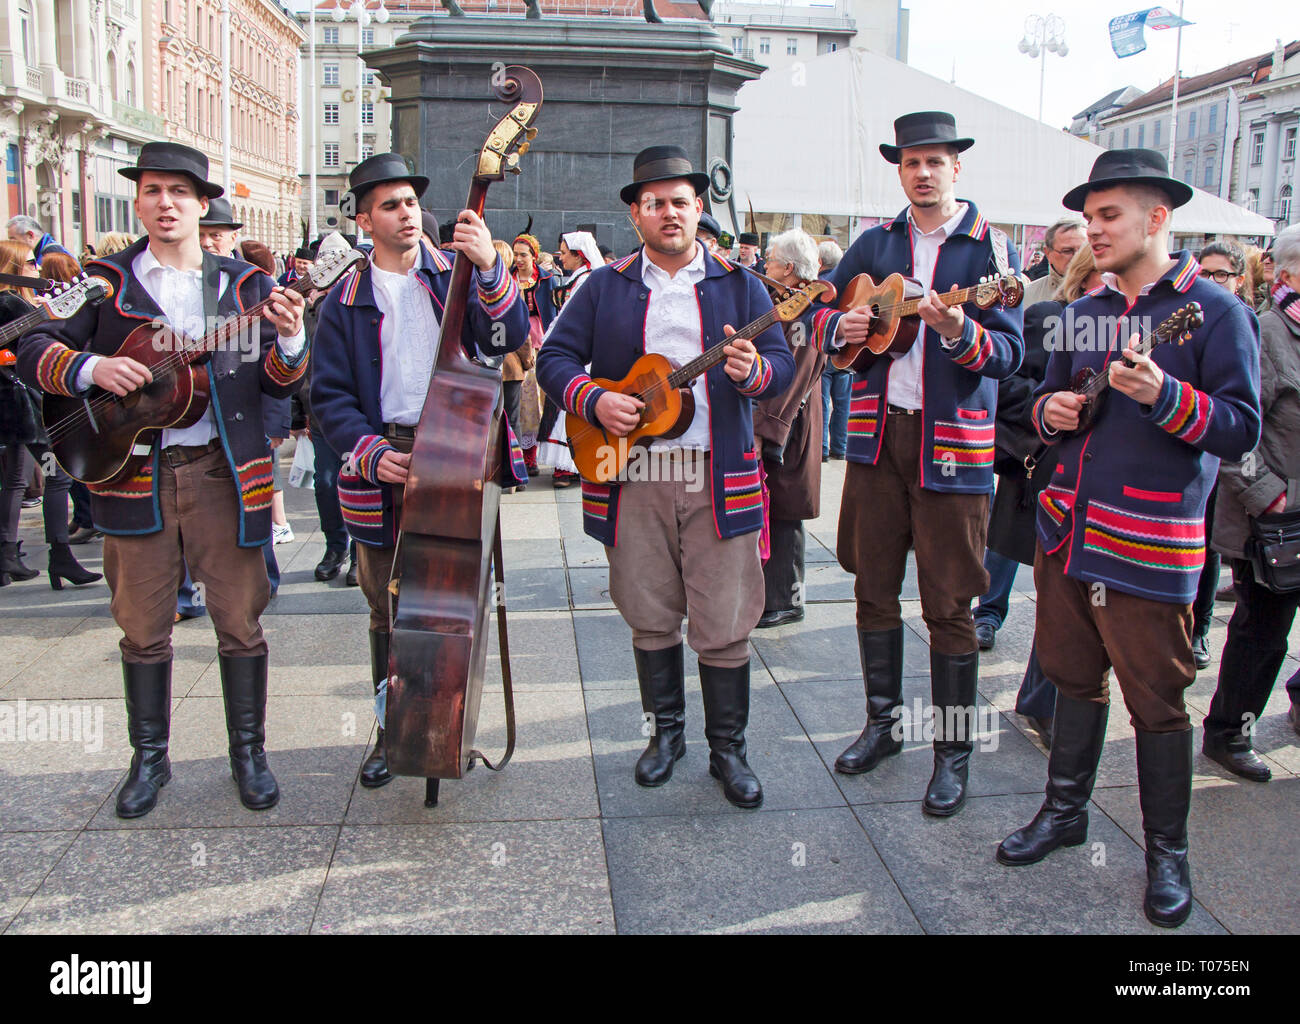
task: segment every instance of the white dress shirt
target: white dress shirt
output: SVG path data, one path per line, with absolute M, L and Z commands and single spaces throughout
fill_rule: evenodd
M 957 228 L 968 209 L 968 204 L 959 203 L 957 212 L 951 219 L 932 231 L 925 233 L 914 222 L 910 208 L 907 217 L 913 250 L 913 275 L 926 289 L 945 290 L 954 282 L 943 282 L 939 288 L 935 289 L 934 274 L 940 247 L 947 237 Z M 894 360 L 889 369 L 888 386 L 888 404 L 902 408 L 917 410 L 922 409 L 924 351 L 923 336 L 919 332 L 917 340 L 906 354 Z M 922 321 L 920 328 L 923 333 L 926 326 Z
M 134 259 L 131 266 L 132 274 L 158 306 L 169 325 L 196 341 L 207 333 L 203 299 L 201 270 L 182 270 L 161 264 L 147 245 Z M 162 430 L 161 447 L 204 445 L 218 435 L 210 401 L 202 417 L 189 428 Z M 278 338 L 277 344 L 287 362 L 296 360 L 306 342 L 305 329 L 290 339 Z M 95 356 L 85 362 L 78 375 L 77 386 L 84 391 L 93 384 L 93 371 L 102 356 Z M 219 276 L 217 291 L 218 299 L 229 285 L 229 277 L 223 270 Z M 254 331 L 252 337 L 257 338 L 259 333 Z
M 663 354 L 676 369 L 702 355 L 702 315 L 695 287 L 705 277 L 704 247 L 697 242 L 693 261 L 672 276 L 649 260 L 643 248 L 642 259 L 642 279 L 650 293 L 645 324 L 645 351 Z M 662 451 L 674 448 L 710 449 L 710 440 L 706 373 L 693 380 L 691 388 L 695 401 L 695 415 L 688 429 L 676 439 L 655 441 L 651 446 L 651 451 Z
M 372 283 L 376 303 L 382 315 L 380 337 L 382 358 L 380 409 L 383 422 L 417 426 L 426 399 L 439 344 L 440 324 L 429 292 L 417 277 L 418 265 L 405 273 L 388 272 L 372 264 Z

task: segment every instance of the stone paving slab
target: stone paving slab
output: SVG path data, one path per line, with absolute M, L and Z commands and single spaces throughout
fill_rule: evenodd
M 0 933 L 6 928 L 41 884 L 48 873 L 78 836 L 76 831 L 0 833 Z

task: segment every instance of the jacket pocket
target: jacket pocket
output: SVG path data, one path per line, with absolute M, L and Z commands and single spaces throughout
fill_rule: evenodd
M 1073 491 L 1050 482 L 1040 494 L 1038 500 L 1039 505 L 1058 526 L 1069 512 L 1073 505 L 1075 496 Z
M 867 392 L 871 382 L 863 380 L 853 382 L 851 393 L 847 432 L 849 436 L 869 440 L 875 437 L 879 432 L 879 418 L 882 395 Z
M 978 424 L 967 422 L 936 421 L 934 428 L 933 460 L 935 464 L 970 469 L 992 468 L 995 456 L 995 425 L 992 421 Z
M 724 514 L 730 516 L 762 509 L 762 488 L 760 475 L 755 453 L 744 453 L 748 460 L 756 462 L 753 468 L 745 469 L 738 472 L 724 473 Z
M 582 509 L 584 516 L 603 522 L 607 521 L 609 517 L 612 489 L 609 485 L 592 482 L 581 478 L 580 483 L 582 503 Z
M 1147 490 L 1124 485 L 1122 491 L 1125 496 L 1148 501 L 1167 503 L 1179 503 L 1183 497 L 1182 492 L 1167 492 Z
M 384 497 L 382 488 L 374 487 L 357 474 L 340 471 L 338 478 L 338 489 L 340 509 L 345 524 L 360 531 L 380 531 L 383 525 Z
M 1205 533 L 1203 520 L 1197 517 L 1147 515 L 1124 510 L 1093 500 L 1088 506 L 1085 519 L 1084 548 L 1090 552 L 1150 571 L 1200 574 L 1205 558 Z
M 986 420 L 989 416 L 988 410 L 981 410 L 977 409 L 971 410 L 958 408 L 956 411 L 958 419 L 975 420 Z

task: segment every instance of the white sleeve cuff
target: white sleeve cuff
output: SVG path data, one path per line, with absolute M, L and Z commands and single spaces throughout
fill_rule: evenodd
M 95 355 L 86 360 L 79 371 L 76 380 L 75 385 L 78 392 L 85 392 L 93 386 L 93 372 L 98 363 L 103 357 Z

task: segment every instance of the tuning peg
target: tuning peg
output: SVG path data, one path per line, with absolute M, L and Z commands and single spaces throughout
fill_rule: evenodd
M 535 127 L 529 127 L 525 129 L 525 133 L 527 140 L 531 142 L 535 138 L 538 133 L 538 129 Z
M 521 156 L 527 153 L 530 147 L 530 142 L 522 142 L 517 148 L 517 155 Z

